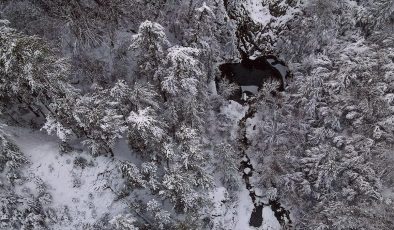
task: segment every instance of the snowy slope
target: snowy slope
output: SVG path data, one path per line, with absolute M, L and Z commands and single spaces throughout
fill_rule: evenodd
M 58 148 L 57 140 L 41 132 L 33 132 L 27 129 L 11 128 L 8 132 L 13 134 L 13 138 L 15 142 L 31 162 L 24 171 L 29 180 L 16 190 L 21 193 L 27 189 L 35 192 L 43 181 L 47 190 L 52 197 L 52 201 L 47 205 L 55 209 L 56 213 L 60 213 L 59 217 L 60 221 L 55 225 L 55 229 L 83 229 L 83 224 L 92 224 L 107 213 L 113 216 L 123 211 L 128 206 L 120 201 L 114 202 L 115 194 L 107 186 L 115 187 L 120 184 L 121 180 L 115 165 L 118 160 L 104 157 L 98 157 L 94 158 L 84 152 L 79 153 L 75 152 L 60 155 Z M 86 166 L 78 166 L 78 159 L 86 159 Z M 110 181 L 104 177 L 109 175 Z
M 254 22 L 259 23 L 264 26 L 268 24 L 270 21 L 272 17 L 267 6 L 263 4 L 262 0 L 247 0 L 245 3 L 245 8 L 249 11 L 249 15 Z

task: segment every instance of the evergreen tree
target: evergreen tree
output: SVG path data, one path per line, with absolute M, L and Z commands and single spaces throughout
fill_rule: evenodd
M 186 122 L 193 127 L 199 127 L 202 123 L 202 119 L 204 108 L 200 102 L 207 96 L 207 87 L 206 74 L 203 69 L 202 64 L 196 58 L 200 51 L 198 49 L 187 47 L 180 47 L 176 46 L 169 49 L 164 65 L 160 67 L 156 74 L 161 81 L 161 87 L 163 91 L 168 99 L 168 108 L 166 111 L 169 117 L 167 118 L 170 126 L 172 121 L 179 121 Z
M 148 21 L 144 21 L 139 27 L 138 34 L 133 36 L 132 41 L 131 49 L 137 51 L 135 54 L 137 58 L 138 70 L 140 78 L 153 83 L 154 78 L 154 74 L 158 68 L 161 64 L 166 54 L 166 49 L 169 45 L 169 42 L 163 28 L 160 24 L 154 22 Z
M 67 83 L 68 69 L 68 64 L 67 60 L 57 57 L 51 49 L 47 46 L 43 40 L 36 37 L 23 35 L 8 27 L 6 22 L 2 21 L 0 25 L 0 39 L 1 43 L 0 64 L 0 79 L 1 99 L 10 111 L 21 106 L 26 108 L 38 117 L 45 117 L 46 114 L 52 112 L 49 107 L 52 102 L 66 98 L 75 95 L 75 90 Z

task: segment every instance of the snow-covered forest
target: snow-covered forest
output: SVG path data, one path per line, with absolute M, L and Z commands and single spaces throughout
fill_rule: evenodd
M 279 230 L 284 229 L 339 230 L 394 230 L 394 0 L 43 0 L 0 0 L 0 230 L 24 229 L 148 230 L 152 229 Z

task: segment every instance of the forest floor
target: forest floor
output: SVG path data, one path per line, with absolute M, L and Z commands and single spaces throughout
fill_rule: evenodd
M 10 126 L 6 128 L 11 138 L 29 160 L 23 171 L 24 181 L 16 186 L 15 192 L 21 196 L 32 195 L 36 197 L 43 191 L 47 192 L 50 196 L 46 205 L 54 210 L 54 211 L 62 221 L 54 226 L 54 229 L 83 229 L 85 225 L 91 225 L 103 219 L 108 220 L 121 213 L 126 213 L 129 207 L 125 200 L 118 200 L 112 189 L 121 187 L 123 181 L 117 168 L 122 161 L 129 161 L 138 163 L 139 159 L 129 149 L 124 140 L 119 141 L 114 150 L 115 158 L 103 156 L 93 157 L 80 146 L 67 153 L 60 153 L 59 148 L 59 141 L 56 137 L 50 136 L 42 131 L 33 131 L 29 129 Z M 257 228 L 249 226 L 250 218 L 254 208 L 253 202 L 250 196 L 250 191 L 244 186 L 237 192 L 236 201 L 232 204 L 224 204 L 226 189 L 220 186 L 215 189 L 212 195 L 215 206 L 211 217 L 217 217 L 226 223 L 217 223 L 227 225 L 229 229 L 242 230 L 255 229 L 268 230 L 280 230 L 278 223 L 270 207 L 263 207 L 263 224 Z M 224 111 L 234 118 L 234 137 L 238 136 L 236 130 L 239 122 L 248 108 L 232 101 Z
M 247 129 L 246 124 L 248 121 L 248 126 L 253 126 L 253 125 L 254 109 L 251 104 L 242 105 L 234 101 L 229 101 L 228 105 L 221 108 L 222 113 L 223 113 L 233 121 L 233 126 L 230 137 L 239 142 L 239 146 L 240 166 L 239 164 L 240 173 L 243 178 L 244 184 L 239 191 L 237 201 L 237 205 L 234 207 L 235 211 L 235 225 L 230 229 L 241 230 L 251 230 L 255 229 L 268 230 L 280 230 L 281 227 L 272 210 L 270 205 L 264 205 L 259 197 L 255 194 L 258 189 L 253 186 L 253 182 L 255 178 L 251 178 L 253 175 L 253 163 L 255 163 L 255 159 L 250 159 L 246 152 L 248 148 Z M 259 227 L 250 226 L 252 222 L 256 222 L 256 221 L 260 223 L 254 225 Z M 258 212 L 257 209 L 261 209 Z
M 115 158 L 111 158 L 102 156 L 94 157 L 83 151 L 74 151 L 67 153 L 60 154 L 57 139 L 39 131 L 32 131 L 27 129 L 12 127 L 8 127 L 11 137 L 20 149 L 28 159 L 29 163 L 23 171 L 25 179 L 23 183 L 16 187 L 16 192 L 22 195 L 30 193 L 36 196 L 40 190 L 45 189 L 51 196 L 51 202 L 48 202 L 48 206 L 54 209 L 58 215 L 62 215 L 62 223 L 55 227 L 59 229 L 78 229 L 83 228 L 82 224 L 91 224 L 108 214 L 112 216 L 120 213 L 128 206 L 121 201 L 115 201 L 116 195 L 107 186 L 119 186 L 121 182 L 120 173 L 111 173 L 111 180 L 103 175 L 107 172 L 116 172 L 117 163 L 122 159 L 127 159 L 124 146 L 117 146 Z

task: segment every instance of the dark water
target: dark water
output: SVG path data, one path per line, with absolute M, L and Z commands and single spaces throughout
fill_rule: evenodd
M 245 93 L 252 94 L 256 94 L 254 88 L 259 89 L 267 82 L 276 81 L 280 84 L 278 90 L 283 91 L 286 84 L 286 80 L 289 76 L 289 71 L 284 62 L 280 61 L 274 56 L 262 56 L 264 57 L 259 57 L 253 60 L 248 58 L 243 59 L 240 63 L 225 63 L 219 66 L 221 73 L 221 78 L 228 79 L 232 83 L 234 83 L 240 86 L 240 90 L 233 96 L 236 98 L 240 98 L 243 92 L 248 91 Z M 217 79 L 218 82 L 222 79 Z
M 227 63 L 220 65 L 221 77 L 227 79 L 231 82 L 239 85 L 239 93 L 233 96 L 240 101 L 243 93 L 254 94 L 268 81 L 279 81 L 279 86 L 278 90 L 284 90 L 286 83 L 286 78 L 288 78 L 290 74 L 285 64 L 272 56 L 266 56 L 264 57 L 260 57 L 254 60 L 246 59 L 239 63 Z M 249 191 L 249 195 L 254 205 L 254 208 L 249 220 L 249 225 L 255 227 L 261 227 L 263 220 L 262 213 L 264 206 L 270 205 L 276 217 L 280 224 L 290 223 L 290 212 L 284 209 L 279 202 L 279 200 L 270 200 L 268 204 L 262 204 L 257 201 L 257 197 L 254 191 L 254 187 L 251 183 L 250 179 L 254 171 L 253 165 L 251 163 L 250 159 L 246 153 L 250 145 L 249 141 L 246 135 L 246 122 L 248 118 L 252 118 L 257 110 L 254 107 L 257 98 L 253 97 L 251 99 L 246 101 L 250 106 L 244 117 L 239 122 L 238 138 L 240 154 L 242 158 L 239 169 L 243 174 L 243 179 L 246 187 Z M 249 169 L 246 173 L 245 169 Z M 219 82 L 221 79 L 217 79 Z
M 263 205 L 259 205 L 255 207 L 252 213 L 250 218 L 249 225 L 255 227 L 260 227 L 262 224 L 263 220 L 262 215 L 262 211 L 264 206 Z
M 263 221 L 262 212 L 264 205 L 257 202 L 257 197 L 254 190 L 250 180 L 254 172 L 254 168 L 251 162 L 249 156 L 245 153 L 250 144 L 247 138 L 246 133 L 246 126 L 245 126 L 247 119 L 253 117 L 256 111 L 251 105 L 243 118 L 239 122 L 239 139 L 238 137 L 239 145 L 239 149 L 241 152 L 242 160 L 241 160 L 239 169 L 243 174 L 242 178 L 243 178 L 245 185 L 247 190 L 249 190 L 249 195 L 254 205 L 254 209 L 250 217 L 249 221 L 249 225 L 255 227 L 260 227 Z M 246 172 L 245 169 L 250 169 Z
M 273 211 L 276 218 L 279 222 L 282 225 L 286 223 L 290 224 L 292 223 L 290 217 L 290 211 L 285 209 L 280 203 L 278 198 L 275 200 L 270 200 L 269 203 L 270 206 Z
M 270 200 L 268 205 L 271 206 L 272 211 L 274 212 L 274 215 L 280 224 L 283 225 L 287 224 L 289 226 L 291 225 L 290 212 L 283 207 L 281 205 L 279 201 L 280 200 Z M 260 205 L 256 205 L 252 213 L 250 218 L 249 225 L 255 227 L 259 227 L 262 225 L 263 219 L 262 215 L 262 211 L 264 207 L 264 203 Z

